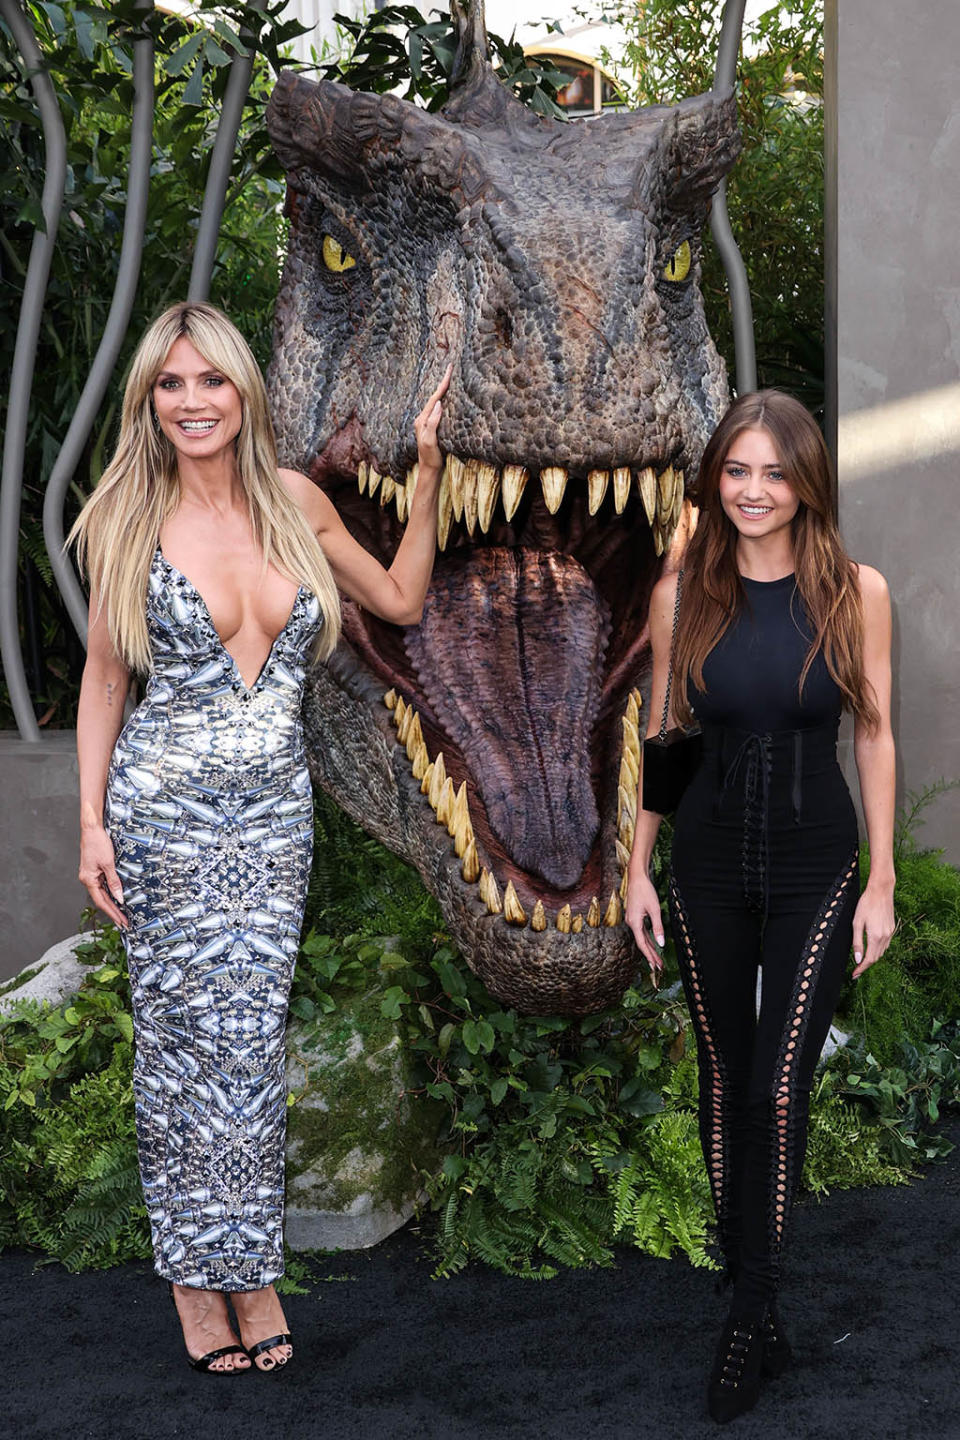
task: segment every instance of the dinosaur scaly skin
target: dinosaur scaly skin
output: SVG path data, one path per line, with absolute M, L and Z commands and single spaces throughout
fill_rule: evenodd
M 634 975 L 638 957 L 622 917 L 623 876 L 636 810 L 640 686 L 648 669 L 647 606 L 661 557 L 689 523 L 684 485 L 727 401 L 725 371 L 707 331 L 699 287 L 699 236 L 712 193 L 739 151 L 733 96 L 710 93 L 681 103 L 569 125 L 536 116 L 509 96 L 475 45 L 463 77 L 442 114 L 432 116 L 404 101 L 282 75 L 267 112 L 273 143 L 289 175 L 290 243 L 279 299 L 270 386 L 283 463 L 299 467 L 327 491 L 356 538 L 389 564 L 399 540 L 416 476 L 413 420 L 450 360 L 455 368 L 439 434 L 447 463 L 441 489 L 437 562 L 421 625 L 403 631 L 345 604 L 344 642 L 308 694 L 307 726 L 313 776 L 366 829 L 417 866 L 469 961 L 496 995 L 529 1011 L 587 1013 L 615 1000 Z

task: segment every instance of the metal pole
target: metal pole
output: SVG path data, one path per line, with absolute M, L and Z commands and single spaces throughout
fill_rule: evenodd
M 37 744 L 41 739 L 26 678 L 20 641 L 18 607 L 18 556 L 23 472 L 30 399 L 38 338 L 49 272 L 56 241 L 66 175 L 66 138 L 52 83 L 43 69 L 40 52 L 29 20 L 15 0 L 0 0 L 0 12 L 24 58 L 43 126 L 46 165 L 42 198 L 43 227 L 34 231 L 20 310 L 11 377 L 0 486 L 0 651 L 11 703 L 22 740 Z
M 246 56 L 236 55 L 232 62 L 208 172 L 188 291 L 188 300 L 199 301 L 208 298 L 225 198 L 243 109 L 248 93 L 253 64 L 252 33 L 242 28 L 239 35 L 249 49 Z M 266 8 L 267 0 L 251 0 L 250 9 L 261 12 Z
M 54 575 L 75 629 L 85 644 L 87 629 L 87 603 L 68 557 L 64 553 L 63 509 L 65 497 L 110 380 L 125 337 L 136 294 L 146 221 L 152 149 L 154 98 L 154 46 L 151 34 L 143 27 L 133 42 L 134 97 L 129 172 L 121 251 L 112 301 L 101 341 L 63 443 L 54 464 L 45 495 L 43 514 L 44 539 Z M 153 11 L 153 0 L 140 0 L 136 8 L 146 17 Z
M 711 215 L 711 228 L 726 274 L 730 293 L 735 351 L 736 386 L 739 395 L 757 389 L 756 354 L 751 300 L 746 270 L 730 224 L 726 197 L 727 183 L 725 177 L 714 197 Z M 714 90 L 733 89 L 735 82 L 746 0 L 727 0 L 724 10 L 714 83 Z

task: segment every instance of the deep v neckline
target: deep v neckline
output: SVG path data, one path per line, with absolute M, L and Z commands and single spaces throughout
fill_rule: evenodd
M 288 617 L 281 629 L 274 638 L 252 685 L 247 684 L 240 670 L 238 662 L 223 640 L 213 620 L 211 611 L 201 592 L 192 580 L 166 557 L 159 542 L 156 547 L 155 554 L 166 568 L 186 583 L 198 601 L 206 621 L 220 650 L 230 663 L 241 687 L 247 695 L 253 694 L 257 689 L 272 659 L 278 643 L 284 637 L 292 622 L 304 587 L 300 584 L 294 597 Z

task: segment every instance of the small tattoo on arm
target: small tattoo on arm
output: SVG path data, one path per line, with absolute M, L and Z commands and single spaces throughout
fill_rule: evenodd
M 112 683 L 108 682 L 106 688 L 106 695 L 108 708 L 112 706 L 115 686 Z

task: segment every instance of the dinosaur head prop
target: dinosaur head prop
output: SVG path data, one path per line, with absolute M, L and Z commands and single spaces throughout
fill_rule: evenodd
M 344 642 L 312 688 L 306 720 L 314 775 L 364 827 L 418 867 L 469 960 L 497 995 L 528 1010 L 585 1012 L 611 1002 L 631 979 L 638 959 L 622 915 L 623 876 L 635 820 L 642 684 L 648 667 L 647 606 L 663 557 L 686 523 L 685 483 L 727 401 L 724 367 L 708 334 L 698 285 L 700 233 L 712 195 L 740 148 L 733 97 L 712 92 L 680 103 L 569 124 L 537 116 L 512 98 L 486 62 L 481 17 L 462 18 L 460 78 L 440 115 L 405 102 L 282 74 L 267 111 L 272 142 L 288 173 L 289 249 L 278 304 L 270 389 L 282 460 L 306 472 L 330 495 L 350 530 L 388 564 L 402 533 L 417 474 L 413 419 L 448 365 L 454 365 L 439 435 L 445 456 L 434 576 L 421 624 L 404 631 L 345 605 Z

